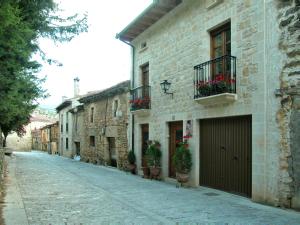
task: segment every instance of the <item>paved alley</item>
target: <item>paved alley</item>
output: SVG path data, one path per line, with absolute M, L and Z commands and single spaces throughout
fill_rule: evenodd
M 174 184 L 169 184 L 164 182 L 148 180 L 111 168 L 84 163 L 61 157 L 38 152 L 14 153 L 8 162 L 8 176 L 6 180 L 7 188 L 3 212 L 3 216 L 7 225 L 55 225 L 66 224 L 70 225 L 133 224 L 139 225 L 144 224 L 205 224 L 209 223 L 228 224 L 300 224 L 300 213 L 262 205 L 251 202 L 249 199 L 207 188 L 176 188 Z

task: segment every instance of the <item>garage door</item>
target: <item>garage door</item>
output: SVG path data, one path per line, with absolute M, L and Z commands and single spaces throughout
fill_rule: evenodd
M 200 185 L 206 186 L 251 197 L 251 136 L 251 116 L 242 116 L 238 117 L 231 117 L 200 120 Z

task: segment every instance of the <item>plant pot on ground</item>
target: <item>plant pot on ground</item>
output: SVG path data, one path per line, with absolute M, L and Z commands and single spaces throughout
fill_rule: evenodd
M 176 178 L 178 182 L 182 185 L 184 183 L 188 182 L 189 178 L 189 173 L 191 169 L 192 165 L 192 159 L 190 151 L 188 147 L 188 145 L 187 141 L 185 141 L 180 143 L 179 142 L 178 147 L 177 147 L 173 156 L 173 163 L 175 167 L 176 171 Z
M 141 167 L 143 171 L 143 178 L 149 178 L 150 176 L 150 169 L 147 165 L 146 167 Z
M 148 147 L 146 154 L 147 156 L 147 163 L 150 169 L 150 178 L 153 179 L 159 179 L 160 174 L 161 170 L 160 164 L 161 154 L 160 146 L 159 142 L 155 141 L 150 141 Z
M 127 167 L 128 168 L 128 172 L 129 171 L 133 174 L 135 174 L 136 167 L 135 160 L 136 162 L 136 158 L 134 153 L 131 149 L 131 151 L 129 151 L 127 156 L 128 162 L 129 163 Z

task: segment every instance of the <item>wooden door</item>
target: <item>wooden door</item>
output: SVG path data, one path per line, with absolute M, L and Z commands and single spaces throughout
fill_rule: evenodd
M 142 77 L 141 82 L 142 80 L 142 86 L 148 86 L 149 84 L 149 64 L 146 64 L 141 67 Z
M 75 142 L 76 155 L 80 155 L 80 142 Z
M 211 59 L 215 59 L 224 56 L 230 56 L 231 54 L 231 32 L 230 23 L 229 23 L 211 32 Z M 215 78 L 215 76 L 220 75 L 225 75 L 230 74 L 231 66 L 231 62 L 229 58 L 225 57 L 222 59 L 216 60 L 212 62 L 212 78 Z
M 108 146 L 110 158 L 110 166 L 117 167 L 117 161 L 116 150 L 115 137 L 108 137 Z
M 242 116 L 238 117 L 234 117 L 210 119 L 200 121 L 200 185 L 208 186 L 210 187 L 251 197 L 251 189 L 252 183 L 251 178 L 252 174 L 251 169 L 251 156 L 252 152 L 251 147 L 251 139 L 252 135 L 251 130 L 251 116 Z
M 147 143 L 149 139 L 149 125 L 147 124 L 142 124 L 141 127 L 141 136 L 142 142 L 141 142 L 142 158 L 142 167 L 147 167 L 146 154 L 146 150 L 147 152 L 148 145 Z
M 169 177 L 175 178 L 176 176 L 176 172 L 175 168 L 173 164 L 173 160 L 172 159 L 177 146 L 179 142 L 181 142 L 183 139 L 183 122 L 181 121 L 177 121 L 179 122 L 173 122 L 169 123 Z
M 141 68 L 141 72 L 142 80 L 141 78 L 142 91 L 141 96 L 143 99 L 149 97 L 149 65 L 148 63 L 144 65 Z

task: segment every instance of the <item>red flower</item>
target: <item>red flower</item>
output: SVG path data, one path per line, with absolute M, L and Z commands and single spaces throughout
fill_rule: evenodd
M 188 139 L 192 137 L 190 134 L 188 134 L 182 137 L 185 139 Z

